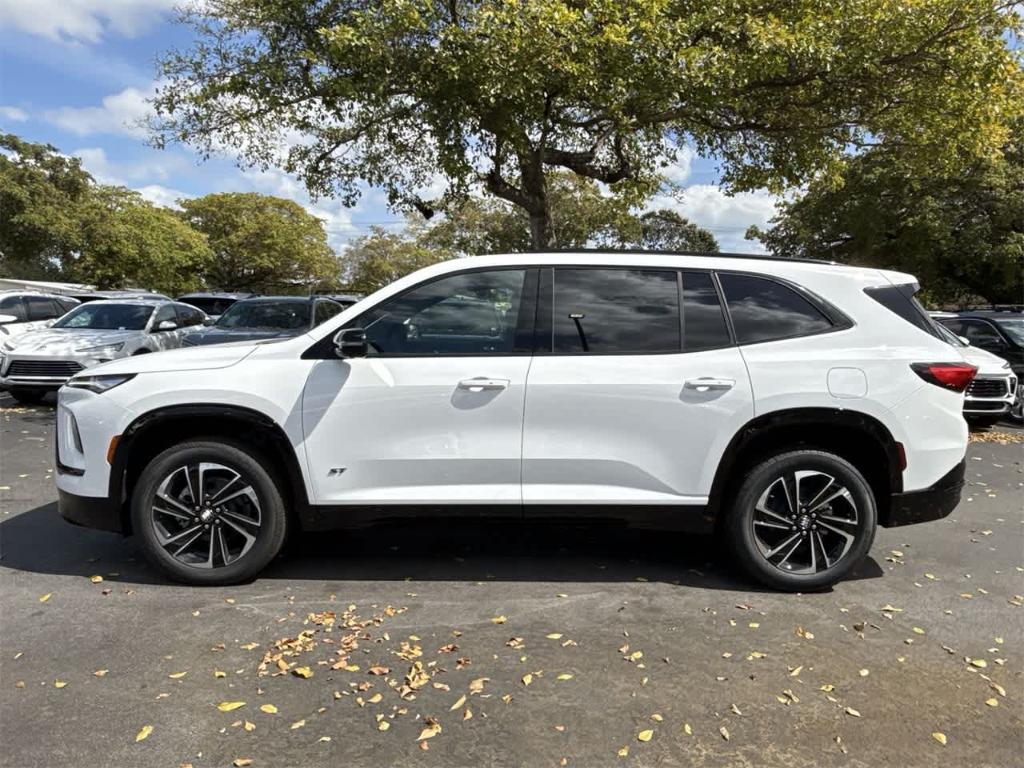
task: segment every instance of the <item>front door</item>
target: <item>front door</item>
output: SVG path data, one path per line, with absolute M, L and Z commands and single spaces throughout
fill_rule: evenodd
M 714 280 L 709 272 L 635 268 L 565 268 L 542 271 L 537 337 L 550 335 L 550 344 L 538 349 L 529 373 L 524 425 L 523 486 L 525 513 L 547 504 L 705 504 L 717 462 L 732 435 L 754 414 L 748 375 L 738 348 L 732 344 Z
M 526 379 L 530 364 L 537 270 L 518 268 L 470 271 L 442 276 L 383 301 L 349 322 L 348 327 L 364 327 L 370 348 L 367 358 L 323 359 L 313 365 L 303 394 L 302 415 L 307 463 L 317 504 L 519 504 L 523 413 Z

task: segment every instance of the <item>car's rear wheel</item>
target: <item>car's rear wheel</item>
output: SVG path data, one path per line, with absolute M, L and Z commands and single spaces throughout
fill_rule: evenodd
M 848 575 L 867 555 L 875 535 L 877 516 L 874 496 L 864 477 L 853 465 L 836 455 L 820 451 L 801 450 L 786 453 L 760 462 L 748 471 L 734 498 L 726 520 L 725 530 L 733 557 L 746 572 L 765 585 L 785 591 L 812 591 L 827 588 Z
M 996 416 L 969 416 L 966 419 L 970 427 L 977 428 L 989 428 L 999 423 L 1002 419 L 1002 415 L 998 415 Z
M 226 442 L 199 440 L 172 447 L 154 458 L 141 474 L 132 496 L 132 523 L 147 559 L 173 579 L 192 584 L 212 585 L 236 583 L 254 577 L 278 554 L 285 538 L 287 517 L 282 498 L 274 479 L 258 458 L 240 447 Z
M 46 390 L 34 389 L 10 389 L 9 393 L 13 399 L 22 404 L 30 405 L 40 403 L 44 398 L 47 393 Z

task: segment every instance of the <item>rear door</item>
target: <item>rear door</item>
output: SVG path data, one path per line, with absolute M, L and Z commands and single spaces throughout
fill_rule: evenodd
M 594 268 L 558 267 L 541 271 L 537 350 L 528 378 L 524 424 L 523 495 L 526 513 L 543 504 L 705 504 L 721 453 L 736 430 L 752 416 L 751 390 L 744 363 L 730 336 L 715 282 L 710 272 L 639 268 Z

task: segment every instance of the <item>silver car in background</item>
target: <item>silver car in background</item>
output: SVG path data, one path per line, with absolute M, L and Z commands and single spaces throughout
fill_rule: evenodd
M 17 401 L 25 403 L 38 402 L 47 392 L 56 390 L 78 371 L 115 359 L 181 347 L 184 335 L 202 325 L 207 317 L 202 311 L 189 305 L 168 300 L 136 299 L 89 302 L 73 309 L 48 328 L 24 333 L 0 343 L 0 389 L 7 390 Z

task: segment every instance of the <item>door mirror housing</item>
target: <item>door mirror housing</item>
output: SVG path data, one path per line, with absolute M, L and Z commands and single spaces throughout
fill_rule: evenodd
M 366 337 L 365 330 L 361 328 L 347 328 L 339 331 L 334 337 L 335 354 L 341 359 L 366 357 L 368 353 L 368 344 Z
M 171 320 L 164 320 L 157 324 L 154 332 L 172 331 L 178 329 L 178 324 Z
M 7 314 L 0 314 L 0 325 L 4 325 L 18 322 L 20 320 L 15 316 Z

